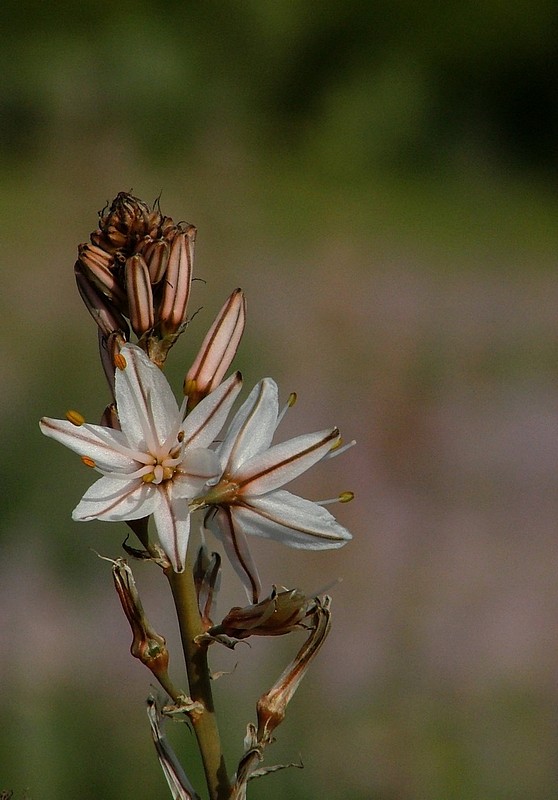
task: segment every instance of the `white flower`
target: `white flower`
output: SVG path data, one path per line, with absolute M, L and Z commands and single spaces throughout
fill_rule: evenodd
M 78 415 L 73 415 L 74 422 L 44 418 L 39 422 L 42 432 L 62 443 L 82 456 L 82 461 L 104 475 L 87 490 L 73 513 L 73 519 L 80 521 L 92 520 L 119 521 L 140 519 L 153 514 L 160 542 L 175 571 L 182 572 L 184 568 L 190 525 L 188 500 L 201 491 L 207 480 L 218 476 L 221 471 L 218 457 L 208 447 L 219 432 L 241 387 L 240 374 L 235 374 L 199 403 L 188 416 L 184 419 L 185 399 L 180 410 L 164 375 L 136 345 L 128 344 L 122 347 L 120 368 L 116 369 L 115 391 L 120 431 L 97 425 L 83 424 Z
M 271 442 L 278 423 L 278 391 L 274 380 L 266 378 L 256 385 L 233 419 L 225 438 L 216 451 L 222 463 L 221 479 L 204 494 L 193 501 L 192 507 L 210 507 L 206 517 L 206 524 L 222 541 L 235 568 L 249 592 L 253 602 L 257 602 L 260 587 L 256 569 L 248 550 L 245 533 L 273 539 L 296 548 L 313 549 L 338 548 L 352 537 L 322 505 L 302 498 L 280 488 L 318 462 L 339 445 L 340 437 L 336 428 L 303 435 L 273 446 Z

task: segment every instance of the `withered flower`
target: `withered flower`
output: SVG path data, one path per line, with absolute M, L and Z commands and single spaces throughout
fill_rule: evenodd
M 152 627 L 145 614 L 139 595 L 132 572 L 124 559 L 119 558 L 114 561 L 112 569 L 114 584 L 123 609 L 131 628 L 133 637 L 130 649 L 132 655 L 143 663 L 153 672 L 155 676 L 165 681 L 169 658 L 165 638 L 157 633 Z
M 304 627 L 304 620 L 314 614 L 316 606 L 316 600 L 307 598 L 299 589 L 285 590 L 278 593 L 274 587 L 269 597 L 255 604 L 244 607 L 233 607 L 219 625 L 209 629 L 208 634 L 214 638 L 222 635 L 241 640 L 253 635 L 266 636 L 272 636 L 283 635 Z

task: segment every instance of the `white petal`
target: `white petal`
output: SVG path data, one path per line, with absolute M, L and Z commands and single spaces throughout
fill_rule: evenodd
M 171 562 L 172 567 L 175 572 L 184 572 L 190 527 L 190 517 L 187 503 L 182 500 L 173 500 L 171 481 L 166 481 L 157 488 L 158 500 L 153 513 L 155 523 L 160 543 L 165 553 Z
M 217 507 L 208 513 L 205 520 L 205 524 L 223 544 L 230 561 L 245 587 L 250 602 L 257 603 L 261 589 L 261 585 L 257 569 L 249 551 L 248 545 L 243 531 L 239 525 L 235 524 L 234 510 L 228 507 Z
M 233 509 L 235 522 L 245 533 L 275 540 L 296 548 L 309 549 L 326 549 L 339 547 L 352 538 L 351 534 L 337 522 L 333 516 L 322 506 L 285 491 L 279 490 L 262 497 L 251 497 L 246 505 L 236 505 Z
M 131 472 L 138 468 L 138 463 L 134 458 L 135 452 L 129 449 L 125 436 L 122 432 L 95 425 L 85 425 L 77 426 L 66 420 L 57 420 L 49 418 L 42 418 L 39 424 L 41 431 L 47 436 L 56 440 L 80 455 L 92 458 L 97 466 L 103 471 Z
M 174 395 L 162 371 L 150 361 L 146 354 L 137 345 L 127 344 L 120 351 L 126 362 L 126 368 L 116 369 L 115 382 L 115 392 L 118 414 L 122 430 L 131 446 L 141 450 L 147 449 L 154 454 L 157 450 L 169 437 L 178 433 L 179 425 L 179 411 Z
M 234 417 L 223 443 L 217 450 L 225 471 L 229 474 L 233 474 L 242 464 L 253 456 L 266 450 L 270 445 L 276 428 L 278 413 L 278 391 L 277 386 L 271 378 L 265 378 L 256 385 L 245 402 Z
M 307 470 L 319 461 L 330 451 L 332 446 L 339 437 L 339 429 L 331 429 L 309 434 L 305 434 L 274 446 L 266 451 L 255 456 L 243 464 L 241 468 L 234 474 L 234 482 L 238 483 L 244 496 L 260 495 L 274 490 L 292 480 Z
M 122 521 L 142 518 L 152 513 L 155 505 L 155 488 L 151 485 L 137 479 L 131 481 L 112 476 L 105 476 L 98 480 L 87 490 L 82 499 L 72 514 L 73 519 L 79 521 L 87 521 L 93 519 L 98 519 L 106 521 Z
M 242 387 L 242 381 L 240 373 L 235 373 L 195 406 L 191 413 L 187 416 L 183 426 L 184 434 L 184 440 L 188 447 L 208 447 L 220 432 L 225 422 L 235 400 Z
M 211 450 L 204 448 L 195 448 L 186 450 L 178 471 L 174 474 L 172 482 L 173 486 L 172 491 L 173 496 L 179 498 L 193 498 L 199 493 L 207 481 L 216 477 L 220 474 L 220 463 L 216 454 Z

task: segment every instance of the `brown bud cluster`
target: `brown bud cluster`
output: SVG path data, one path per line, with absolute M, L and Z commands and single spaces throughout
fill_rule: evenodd
M 188 223 L 175 223 L 171 218 L 163 215 L 157 202 L 152 208 L 131 194 L 120 192 L 109 207 L 99 213 L 99 227 L 90 235 L 90 242 L 79 245 L 75 271 L 78 288 L 84 302 L 97 324 L 104 341 L 117 338 L 121 342 L 129 340 L 130 327 L 138 338 L 140 344 L 155 363 L 163 364 L 168 351 L 184 326 L 191 282 L 196 228 Z

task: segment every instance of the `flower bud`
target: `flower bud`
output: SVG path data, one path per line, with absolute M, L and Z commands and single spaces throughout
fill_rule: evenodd
M 197 356 L 184 381 L 184 394 L 188 396 L 188 409 L 192 408 L 202 399 L 219 385 L 230 365 L 235 355 L 244 330 L 246 314 L 246 304 L 244 295 L 241 289 L 236 289 L 227 300 L 214 321 L 203 342 Z
M 149 241 L 142 250 L 142 254 L 148 267 L 151 283 L 154 285 L 158 284 L 164 276 L 167 268 L 169 255 L 169 242 L 163 239 Z
M 84 268 L 89 277 L 101 291 L 106 295 L 120 308 L 125 307 L 126 300 L 126 296 L 119 284 L 114 269 L 114 256 L 108 253 L 95 245 L 86 243 L 78 246 L 78 261 Z
M 130 322 L 135 334 L 139 337 L 151 329 L 154 323 L 153 298 L 149 273 L 147 265 L 142 255 L 136 254 L 126 260 L 125 269 L 125 276 Z
M 115 396 L 115 360 L 126 340 L 121 332 L 110 333 L 107 337 L 98 328 L 98 337 L 100 360 L 113 397 Z M 129 335 L 129 329 L 126 334 Z
M 79 261 L 77 261 L 74 269 L 76 281 L 79 293 L 87 309 L 97 324 L 102 334 L 107 337 L 114 333 L 120 332 L 126 340 L 129 335 L 129 327 L 126 321 L 109 297 L 102 293 L 85 273 Z
M 177 333 L 186 319 L 186 312 L 192 277 L 193 260 L 196 229 L 192 224 L 184 232 L 180 232 L 174 237 L 170 248 L 161 301 L 158 311 L 158 321 L 164 335 Z

